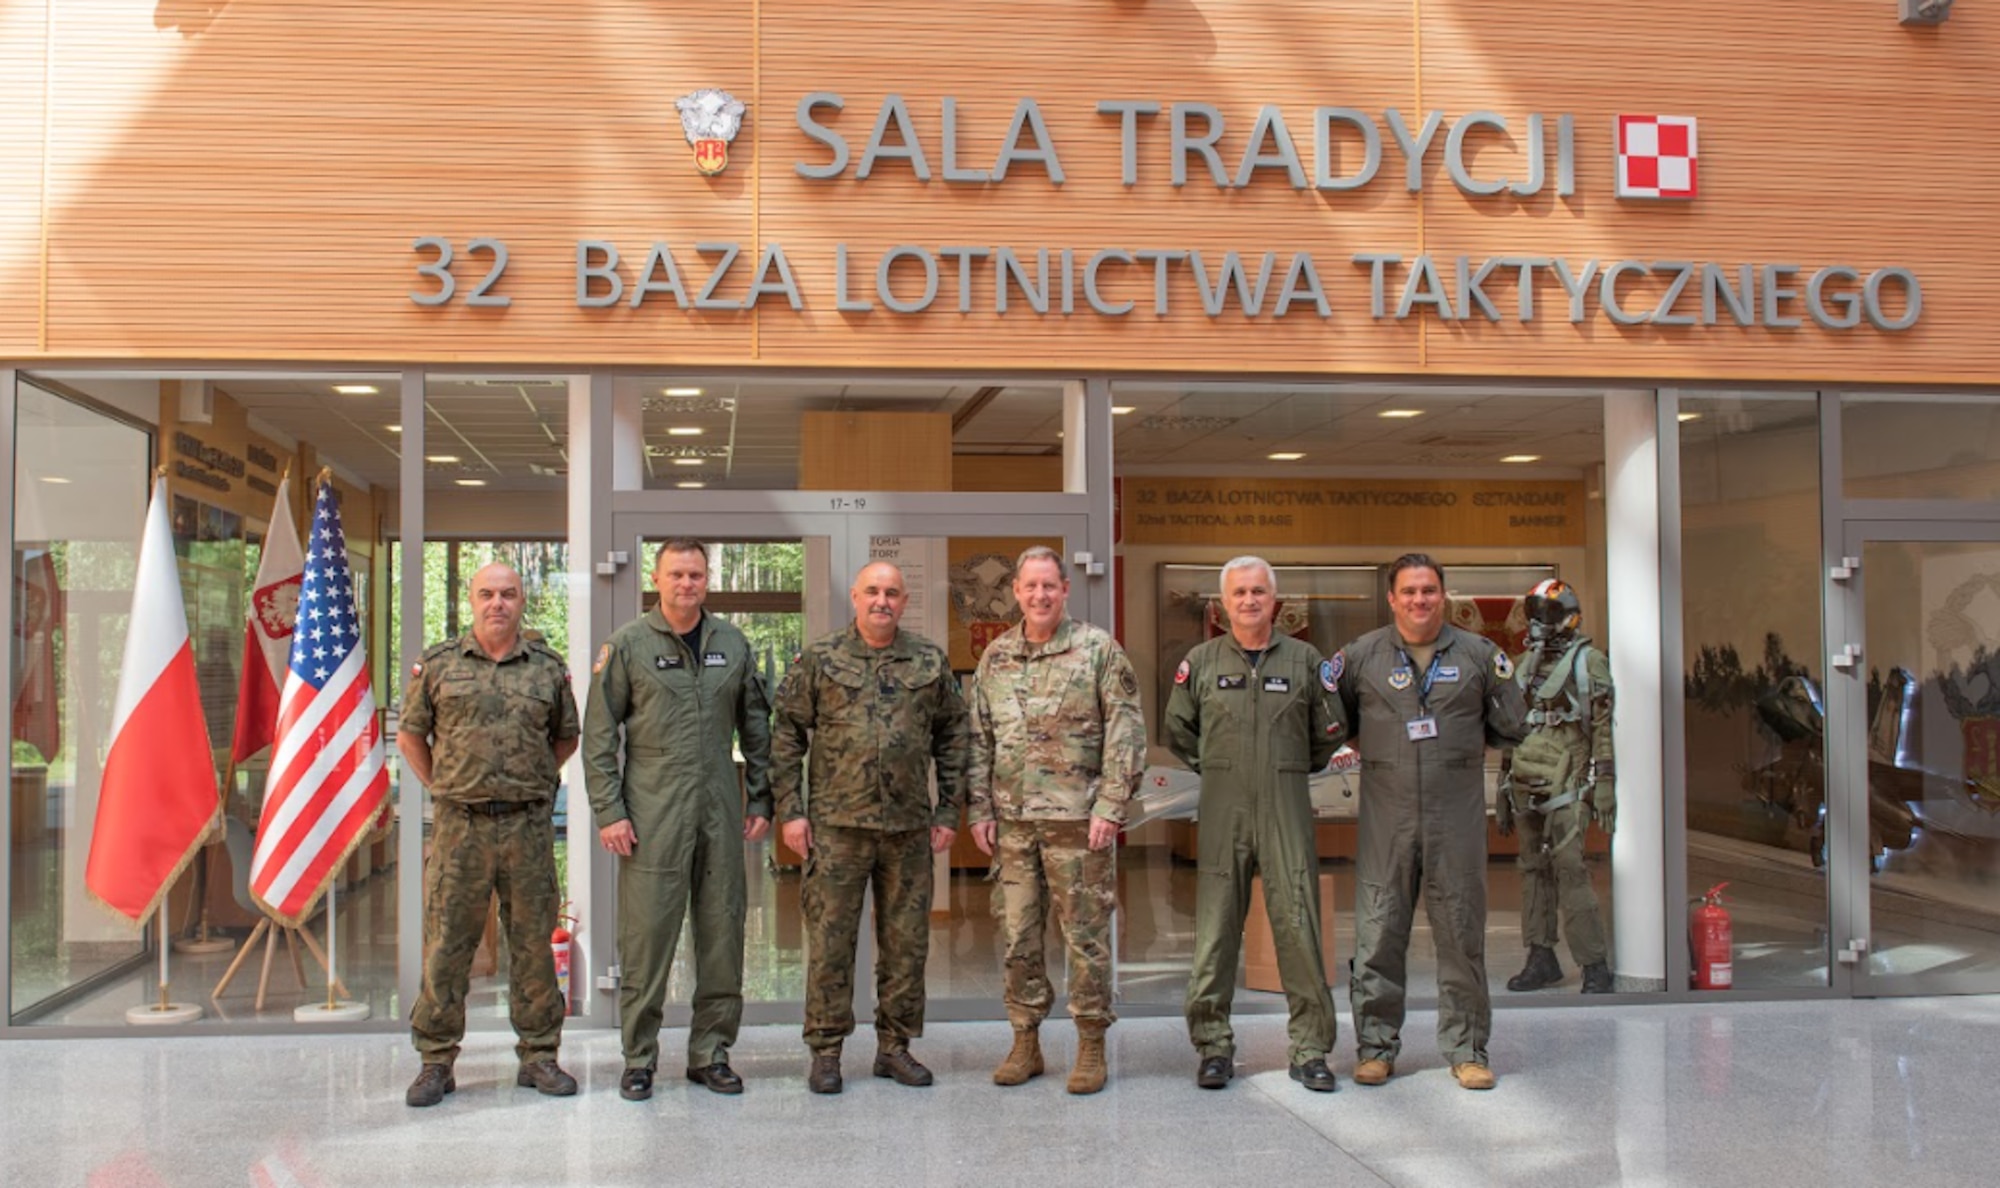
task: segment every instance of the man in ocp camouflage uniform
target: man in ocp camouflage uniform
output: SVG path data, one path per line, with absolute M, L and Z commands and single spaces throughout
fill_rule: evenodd
M 800 897 L 808 944 L 804 1039 L 813 1054 L 807 1087 L 816 1094 L 841 1092 L 841 1044 L 855 1029 L 853 1006 L 856 948 L 865 893 L 873 886 L 877 947 L 874 1075 L 912 1086 L 930 1086 L 933 1074 L 908 1051 L 909 1039 L 922 1034 L 934 854 L 952 845 L 960 811 L 969 737 L 966 706 L 944 649 L 898 628 L 909 598 L 903 574 L 895 564 L 876 562 L 862 568 L 850 591 L 856 622 L 804 649 L 775 697 L 772 782 L 781 834 L 787 846 L 807 859 Z M 932 804 L 928 774 L 934 764 L 939 795 Z
M 1615 768 L 1612 721 L 1614 693 L 1608 659 L 1580 631 L 1581 603 L 1571 586 L 1557 578 L 1538 584 L 1525 599 L 1529 646 L 1516 664 L 1516 675 L 1529 704 L 1528 736 L 1503 758 L 1501 790 L 1496 802 L 1497 823 L 1502 836 L 1519 829 L 1523 938 L 1528 950 L 1524 969 L 1506 983 L 1511 992 L 1534 991 L 1560 982 L 1564 975 L 1554 951 L 1560 918 L 1572 955 L 1582 970 L 1582 993 L 1609 993 L 1614 985 L 1598 901 L 1585 860 L 1585 833 L 1593 820 L 1608 833 L 1616 826 Z
M 1115 874 L 1113 845 L 1143 771 L 1146 741 L 1136 679 L 1127 656 L 1107 631 L 1067 617 L 1068 582 L 1060 555 L 1038 545 L 1025 551 L 1016 563 L 1013 590 L 1023 620 L 993 641 L 980 659 L 972 699 L 973 745 L 968 780 L 970 828 L 981 851 L 994 855 L 995 905 L 1003 945 L 1004 999 L 1014 1031 L 1013 1049 L 993 1075 L 997 1085 L 1018 1085 L 1045 1070 L 1038 1029 L 1054 1002 L 1043 956 L 1046 918 L 1052 909 L 1061 924 L 1068 953 L 1068 1000 L 1078 1031 L 1078 1055 L 1066 1088 L 1073 1094 L 1095 1093 L 1106 1081 L 1104 1034 L 1112 1022 L 1111 929 Z
M 470 968 L 495 891 L 510 962 L 509 1005 L 520 1065 L 516 1083 L 553 1096 L 574 1094 L 577 1082 L 556 1064 L 564 1015 L 549 939 L 556 925 L 560 895 L 554 866 L 552 808 L 561 765 L 576 748 L 580 724 L 564 658 L 541 642 L 522 639 L 523 588 L 516 571 L 496 562 L 477 571 L 469 584 L 474 629 L 460 638 L 433 646 L 415 666 L 401 710 L 397 742 L 408 771 L 432 792 L 434 824 L 425 878 L 423 979 L 411 1017 L 412 1037 L 424 1066 L 405 1096 L 408 1106 L 430 1107 L 455 1090 L 453 1067 L 464 1031 Z

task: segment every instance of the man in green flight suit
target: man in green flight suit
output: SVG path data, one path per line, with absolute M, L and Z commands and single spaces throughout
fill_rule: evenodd
M 1554 951 L 1560 913 L 1561 929 L 1582 972 L 1582 993 L 1608 993 L 1615 987 L 1598 900 L 1585 859 L 1585 834 L 1593 820 L 1608 833 L 1614 828 L 1616 808 L 1613 727 L 1614 691 L 1607 657 L 1578 632 L 1582 607 L 1574 589 L 1557 578 L 1539 583 L 1523 601 L 1529 622 L 1528 648 L 1517 662 L 1517 677 L 1529 703 L 1529 736 L 1503 759 L 1503 778 L 1495 813 L 1502 836 L 1519 829 L 1523 938 L 1528 950 L 1524 969 L 1506 984 L 1511 992 L 1533 991 L 1559 983 L 1564 975 Z
M 894 563 L 864 565 L 850 590 L 856 621 L 804 649 L 774 698 L 773 783 L 782 838 L 791 849 L 807 858 L 800 899 L 808 939 L 804 1040 L 813 1053 L 807 1088 L 821 1094 L 840 1093 L 842 1041 L 855 1030 L 853 1006 L 856 949 L 865 893 L 873 886 L 877 947 L 874 1075 L 915 1087 L 933 1084 L 933 1074 L 909 1052 L 909 1039 L 922 1034 L 933 883 L 933 854 L 951 846 L 959 818 L 970 738 L 966 705 L 946 652 L 935 643 L 898 628 L 909 598 L 903 574 Z M 939 796 L 933 806 L 928 774 L 934 766 Z
M 678 537 L 663 544 L 652 574 L 660 605 L 617 631 L 594 661 L 582 748 L 589 797 L 604 849 L 619 857 L 618 949 L 622 967 L 620 1005 L 624 1066 L 619 1092 L 628 1100 L 646 1100 L 652 1093 L 666 985 L 684 913 L 691 913 L 696 979 L 687 1052 L 687 1078 L 721 1094 L 741 1093 L 743 1084 L 727 1062 L 741 1021 L 746 892 L 743 842 L 763 839 L 771 817 L 769 702 L 742 632 L 703 610 L 708 584 L 706 545 Z M 740 782 L 731 750 L 740 741 L 744 774 Z
M 464 1032 L 470 967 L 496 890 L 510 961 L 509 1010 L 521 1063 L 516 1084 L 550 1095 L 573 1095 L 577 1083 L 555 1063 L 565 1015 L 548 938 L 556 925 L 560 895 L 556 879 L 552 809 L 562 764 L 577 748 L 578 720 L 567 665 L 556 651 L 521 634 L 524 593 L 518 572 L 497 562 L 478 569 L 468 585 L 474 626 L 465 636 L 432 646 L 414 666 L 401 711 L 396 742 L 409 772 L 432 793 L 434 829 L 425 875 L 422 985 L 411 1013 L 411 1032 L 424 1065 L 405 1097 L 411 1107 L 434 1106 L 456 1089 L 453 1068 Z
M 1394 623 L 1364 635 L 1332 659 L 1333 675 L 1362 761 L 1357 859 L 1356 957 L 1350 989 L 1359 1053 L 1353 1079 L 1361 1085 L 1383 1085 L 1393 1074 L 1405 1012 L 1407 955 L 1416 899 L 1422 891 L 1438 961 L 1438 1043 L 1464 1089 L 1492 1089 L 1496 1083 L 1486 1052 L 1492 1016 L 1484 953 L 1487 914 L 1485 748 L 1515 746 L 1526 734 L 1526 707 L 1509 658 L 1495 643 L 1446 624 L 1444 571 L 1426 554 L 1405 554 L 1390 565 L 1388 600 Z
M 1194 958 L 1185 1002 L 1190 1036 L 1199 1054 L 1198 1086 L 1223 1089 L 1235 1072 L 1230 1012 L 1253 875 L 1261 875 L 1281 980 L 1289 1005 L 1289 1075 L 1310 1091 L 1333 1092 L 1337 1081 L 1324 1060 L 1336 1038 L 1336 1016 L 1324 969 L 1317 889 L 1318 859 L 1308 775 L 1326 765 L 1345 738 L 1346 726 L 1329 663 L 1311 644 L 1272 629 L 1277 605 L 1276 577 L 1266 560 L 1246 555 L 1224 565 L 1219 589 L 1230 632 L 1196 646 L 1179 666 L 1164 718 L 1171 750 L 1202 777 Z

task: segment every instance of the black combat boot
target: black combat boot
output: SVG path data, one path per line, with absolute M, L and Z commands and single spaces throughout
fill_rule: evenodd
M 1605 962 L 1596 962 L 1583 966 L 1581 993 L 1590 994 L 1614 992 L 1614 981 L 1612 973 Z
M 1509 991 L 1522 992 L 1538 990 L 1562 982 L 1564 975 L 1558 960 L 1551 948 L 1531 944 L 1523 970 L 1507 982 L 1506 987 Z

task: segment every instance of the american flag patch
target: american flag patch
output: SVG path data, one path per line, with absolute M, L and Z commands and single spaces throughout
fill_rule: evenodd
M 1615 117 L 1617 156 L 1616 195 L 1620 198 L 1661 199 L 1693 199 L 1698 193 L 1697 165 L 1698 153 L 1695 117 L 1664 115 L 1619 115 Z

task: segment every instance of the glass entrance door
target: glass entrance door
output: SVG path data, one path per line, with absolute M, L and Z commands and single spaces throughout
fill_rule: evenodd
M 708 609 L 744 629 L 773 692 L 802 644 L 843 627 L 852 619 L 848 592 L 858 569 L 873 560 L 890 559 L 902 568 L 911 596 L 901 626 L 945 647 L 962 682 L 968 680 L 981 649 L 1014 618 L 1008 578 L 1016 555 L 1031 544 L 1049 544 L 1071 557 L 1084 541 L 1084 517 L 1059 514 L 957 514 L 771 511 L 670 514 L 629 512 L 614 516 L 615 547 L 629 558 L 613 579 L 620 621 L 654 605 L 650 572 L 662 542 L 675 536 L 701 540 L 710 550 Z M 999 974 L 986 876 L 987 861 L 963 829 L 956 845 L 937 858 L 927 967 L 928 1014 L 935 1019 L 999 1017 Z M 774 836 L 746 846 L 747 902 L 745 977 L 746 1020 L 795 1021 L 804 990 L 805 940 L 798 905 L 803 856 L 789 850 Z M 865 1020 L 873 1010 L 873 937 L 863 927 L 856 962 L 857 1016 Z M 672 974 L 667 995 L 669 1024 L 684 1023 L 693 969 L 681 955 Z M 1071 614 L 1083 617 L 1086 572 L 1073 573 Z M 607 911 L 600 926 L 608 934 L 613 916 Z
M 1852 912 L 1848 928 L 1836 928 L 1835 959 L 1853 968 L 1855 992 L 1865 994 L 1929 994 L 2000 991 L 2000 523 L 1865 521 L 1847 524 L 1837 612 L 1829 638 L 1828 721 L 1842 728 L 1828 733 L 1831 787 L 1828 852 L 1838 898 Z

